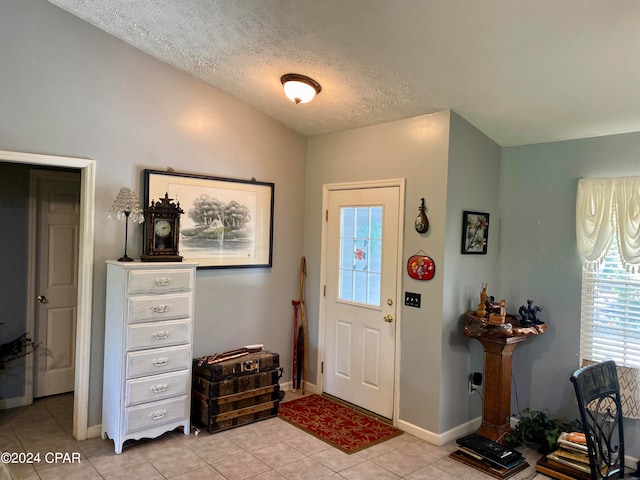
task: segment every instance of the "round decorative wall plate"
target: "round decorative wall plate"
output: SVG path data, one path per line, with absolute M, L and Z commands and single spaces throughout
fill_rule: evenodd
M 435 263 L 429 256 L 423 255 L 412 255 L 407 262 L 407 271 L 410 277 L 417 280 L 425 281 L 430 280 L 434 277 L 435 271 Z

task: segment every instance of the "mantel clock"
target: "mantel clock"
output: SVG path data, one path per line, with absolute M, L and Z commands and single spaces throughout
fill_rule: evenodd
M 160 198 L 157 202 L 151 201 L 151 205 L 144 209 L 145 222 L 144 237 L 144 252 L 141 257 L 141 261 L 150 262 L 181 262 L 183 257 L 178 254 L 179 240 L 179 229 L 180 215 L 185 212 L 180 208 L 179 202 L 174 204 L 172 197 L 171 199 L 166 192 L 164 198 Z

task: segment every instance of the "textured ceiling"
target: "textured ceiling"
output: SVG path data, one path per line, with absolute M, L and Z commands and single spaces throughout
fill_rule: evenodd
M 640 3 L 636 0 L 369 0 L 49 0 L 60 7 L 153 56 L 195 76 L 306 135 L 316 135 L 452 109 L 504 147 L 635 131 L 640 131 Z M 322 85 L 322 92 L 309 104 L 295 105 L 283 96 L 279 76 L 292 72 L 311 76 Z

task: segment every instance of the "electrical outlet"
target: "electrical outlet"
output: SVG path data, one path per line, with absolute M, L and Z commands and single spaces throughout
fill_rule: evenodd
M 421 293 L 405 292 L 405 300 L 404 304 L 411 307 L 420 308 L 421 306 Z
M 472 395 L 475 391 L 479 390 L 482 384 L 482 373 L 478 372 L 474 372 L 469 375 L 468 386 L 468 391 L 469 395 Z
M 472 380 L 469 380 L 468 383 L 468 391 L 469 395 L 471 395 L 481 387 L 479 385 L 475 385 Z

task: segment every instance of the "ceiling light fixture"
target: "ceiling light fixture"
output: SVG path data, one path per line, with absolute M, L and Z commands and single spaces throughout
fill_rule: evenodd
M 298 74 L 291 73 L 281 76 L 281 82 L 284 87 L 285 95 L 292 101 L 297 104 L 310 102 L 314 98 L 316 94 L 320 93 L 322 89 L 319 83 L 309 77 Z

